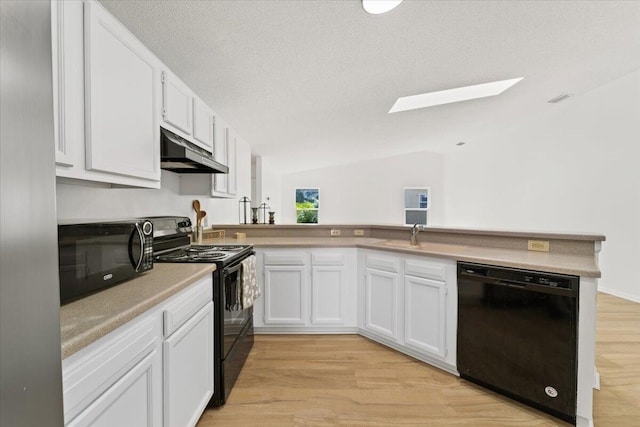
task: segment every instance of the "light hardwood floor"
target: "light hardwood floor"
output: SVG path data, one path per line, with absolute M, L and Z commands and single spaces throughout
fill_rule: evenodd
M 331 426 L 335 425 L 368 426 L 564 426 L 570 425 L 538 411 L 491 392 L 357 335 L 257 335 L 254 347 L 226 405 L 221 408 L 206 410 L 197 427 L 242 426 Z M 601 376 L 601 390 L 594 393 L 594 417 L 596 427 L 617 426 L 640 426 L 640 305 L 601 293 L 598 297 L 597 365 Z

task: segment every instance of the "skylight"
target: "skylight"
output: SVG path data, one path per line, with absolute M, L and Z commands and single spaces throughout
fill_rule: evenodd
M 390 11 L 398 6 L 403 0 L 362 0 L 364 10 L 370 14 L 382 14 Z
M 523 77 L 511 79 L 450 89 L 398 98 L 388 113 L 392 113 L 423 108 L 439 105 L 452 103 L 481 98 L 493 96 L 500 94 L 523 79 Z

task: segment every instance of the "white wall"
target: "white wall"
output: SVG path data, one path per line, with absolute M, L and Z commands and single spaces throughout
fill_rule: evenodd
M 201 195 L 179 195 L 179 175 L 162 170 L 161 189 L 103 188 L 88 184 L 83 185 L 64 183 L 57 183 L 57 215 L 59 220 L 76 219 L 117 219 L 164 215 L 176 215 L 190 217 L 195 224 L 195 215 L 191 205 L 194 199 L 200 200 L 202 209 L 208 213 L 204 220 L 207 225 L 222 224 L 234 224 L 238 222 L 239 198 L 251 195 L 251 152 L 248 144 L 237 141 L 237 196 L 231 199 L 214 199 Z
M 432 189 L 433 210 L 429 214 L 429 223 L 433 225 L 529 230 L 601 233 L 606 235 L 599 261 L 603 276 L 599 283 L 600 290 L 640 302 L 640 280 L 633 268 L 640 260 L 640 70 L 559 104 L 549 104 L 547 113 L 505 126 L 494 137 L 469 141 L 467 145 L 443 156 L 426 152 L 290 174 L 281 177 L 281 205 L 272 203 L 278 223 L 295 223 L 294 194 L 296 188 L 315 187 L 320 189 L 320 223 L 402 223 L 402 189 L 406 186 L 429 185 Z M 269 192 L 276 193 L 278 171 L 270 171 Z
M 261 196 L 259 200 L 252 200 L 252 206 L 258 206 L 264 202 L 265 202 L 270 206 L 272 211 L 276 212 L 275 216 L 276 224 L 283 224 L 281 204 L 282 182 L 282 175 L 273 167 L 272 158 L 262 156 L 260 164 L 261 182 L 260 186 Z
M 443 160 L 441 155 L 425 151 L 403 155 L 283 175 L 282 180 L 280 223 L 296 223 L 295 200 L 295 189 L 300 188 L 319 188 L 320 194 L 319 222 L 323 224 L 404 224 L 404 187 L 431 187 L 431 206 L 428 216 L 428 223 L 432 225 L 442 223 L 443 201 Z
M 600 258 L 600 266 L 603 274 L 599 289 L 640 302 L 640 279 L 634 268 L 640 261 L 640 70 L 624 77 L 584 94 L 550 106 L 547 114 L 537 117 L 490 140 L 472 141 L 453 154 L 446 155 L 444 163 L 446 194 L 444 216 L 447 225 L 557 231 L 586 231 L 606 234 Z

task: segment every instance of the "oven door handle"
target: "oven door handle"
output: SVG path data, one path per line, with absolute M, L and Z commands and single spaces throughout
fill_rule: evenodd
M 244 256 L 236 263 L 228 267 L 224 267 L 222 271 L 223 276 L 228 276 L 226 275 L 232 274 L 238 271 L 242 268 L 242 261 L 243 261 L 249 257 L 255 255 L 255 251 L 252 251 L 245 256 Z
M 223 268 L 223 275 L 226 276 L 234 273 L 240 270 L 242 266 L 242 261 L 241 261 L 234 265 L 235 266 L 227 267 Z

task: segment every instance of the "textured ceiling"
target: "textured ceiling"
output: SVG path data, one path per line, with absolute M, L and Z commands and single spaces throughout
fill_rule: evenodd
M 191 1 L 100 1 L 103 4 L 252 145 L 252 152 L 268 157 L 283 172 L 314 168 L 356 160 L 424 150 L 440 152 L 451 151 L 460 140 L 470 143 L 556 106 L 545 102 L 562 93 L 578 95 L 640 68 L 640 1 L 434 1 L 406 0 L 389 14 L 373 16 L 364 12 L 359 0 Z M 387 114 L 397 97 L 523 76 L 524 80 L 500 96 L 401 113 Z

